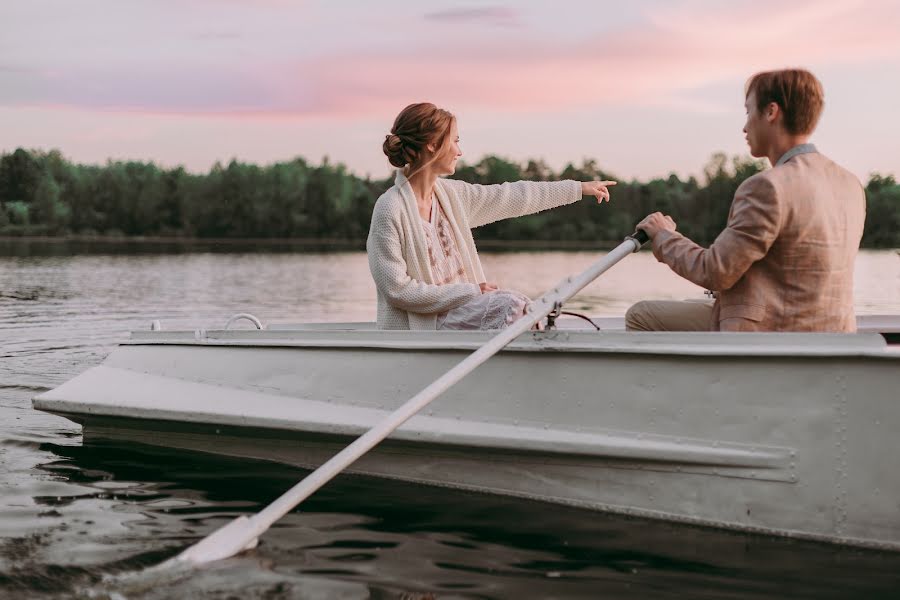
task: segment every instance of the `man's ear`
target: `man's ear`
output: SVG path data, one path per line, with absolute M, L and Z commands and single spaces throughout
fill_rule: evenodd
M 774 102 L 769 102 L 765 108 L 764 113 L 765 118 L 768 122 L 773 123 L 777 120 L 782 113 L 780 106 Z

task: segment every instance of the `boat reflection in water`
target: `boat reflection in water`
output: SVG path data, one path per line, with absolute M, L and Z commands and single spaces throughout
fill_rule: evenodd
M 89 537 L 70 529 L 56 544 L 77 543 L 86 568 L 48 571 L 37 587 L 30 572 L 31 590 L 70 592 L 73 587 L 101 588 L 131 598 L 220 598 L 223 589 L 240 598 L 302 597 L 381 598 L 569 598 L 727 597 L 742 600 L 791 596 L 804 598 L 889 597 L 896 588 L 898 555 L 766 536 L 733 533 L 503 497 L 352 475 L 339 477 L 268 531 L 255 550 L 236 559 L 209 564 L 176 582 L 160 577 L 140 587 L 102 584 L 102 576 L 158 565 L 193 540 L 240 513 L 256 512 L 308 472 L 283 465 L 121 442 L 95 442 L 74 446 L 48 445 L 57 459 L 42 468 L 54 478 L 78 484 L 78 496 L 39 498 L 48 507 L 74 503 L 108 515 L 103 525 L 92 526 Z M 120 484 L 111 494 L 109 483 Z

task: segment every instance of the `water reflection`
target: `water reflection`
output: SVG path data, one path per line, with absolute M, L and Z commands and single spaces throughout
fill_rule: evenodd
M 67 257 L 79 255 L 142 255 L 216 253 L 285 253 L 289 252 L 322 253 L 365 250 L 365 243 L 356 241 L 324 240 L 211 239 L 207 240 L 199 239 L 159 238 L 154 239 L 130 238 L 117 239 L 113 238 L 0 238 L 0 257 Z
M 140 597 L 157 598 L 180 596 L 218 597 L 216 589 L 243 597 L 265 598 L 276 589 L 289 598 L 327 582 L 353 597 L 426 598 L 596 597 L 600 594 L 620 598 L 719 596 L 738 598 L 767 598 L 785 595 L 808 598 L 873 597 L 898 589 L 900 556 L 787 540 L 679 526 L 564 507 L 346 475 L 337 479 L 265 534 L 257 550 L 202 570 L 200 578 L 160 576 L 142 584 Z M 192 452 L 168 452 L 135 444 L 94 444 L 83 446 L 41 445 L 56 458 L 38 467 L 56 481 L 89 492 L 36 496 L 39 506 L 52 507 L 59 524 L 48 531 L 4 544 L 3 556 L 29 568 L 11 583 L 25 592 L 129 589 L 128 584 L 102 583 L 101 574 L 128 572 L 157 564 L 239 514 L 254 513 L 302 477 L 306 471 L 262 462 L 228 459 Z M 78 547 L 77 560 L 69 555 Z
M 30 398 L 99 363 L 115 343 L 159 318 L 167 329 L 220 328 L 231 314 L 250 311 L 268 323 L 327 320 L 365 321 L 374 319 L 375 294 L 364 253 L 220 252 L 212 248 L 197 252 L 113 254 L 110 249 L 71 256 L 57 247 L 5 249 L 0 245 L 0 467 L 0 597 L 25 598 L 80 593 L 98 598 L 118 591 L 130 598 L 290 598 L 495 598 L 798 597 L 803 598 L 888 597 L 900 587 L 900 556 L 664 524 L 518 500 L 349 476 L 337 479 L 267 532 L 257 550 L 187 574 L 151 575 L 103 583 L 102 576 L 154 566 L 237 515 L 255 512 L 289 487 L 305 473 L 288 467 L 185 452 L 169 453 L 136 445 L 83 444 L 77 424 L 31 409 Z M 647 253 L 631 256 L 576 297 L 568 308 L 596 315 L 620 315 L 631 302 L 644 297 L 685 298 L 703 292 L 673 275 Z M 484 254 L 485 269 L 502 285 L 536 295 L 595 260 L 597 252 Z M 900 313 L 900 257 L 891 251 L 861 253 L 857 269 L 857 306 L 862 313 Z

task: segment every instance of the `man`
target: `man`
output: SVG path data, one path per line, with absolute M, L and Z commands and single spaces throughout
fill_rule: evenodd
M 630 308 L 625 318 L 628 330 L 661 331 L 813 331 L 852 332 L 856 330 L 853 303 L 853 270 L 865 219 L 865 196 L 859 179 L 818 152 L 809 141 L 825 103 L 821 84 L 809 71 L 792 69 L 758 73 L 747 82 L 745 96 L 747 120 L 743 129 L 753 157 L 767 157 L 773 168 L 748 178 L 739 186 L 732 203 L 726 227 L 707 250 L 677 232 L 674 220 L 657 212 L 648 216 L 637 226 L 650 236 L 655 257 L 685 279 L 716 293 L 716 302 L 641 301 Z

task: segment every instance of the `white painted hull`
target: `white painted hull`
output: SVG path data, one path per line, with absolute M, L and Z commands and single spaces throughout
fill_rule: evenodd
M 900 455 L 900 354 L 879 335 L 777 334 L 634 334 L 561 330 L 523 336 L 444 395 L 352 467 L 355 472 L 432 484 L 505 494 L 638 515 L 858 545 L 900 549 L 900 479 L 893 464 Z M 491 337 L 489 333 L 382 332 L 367 330 L 286 330 L 140 333 L 114 351 L 103 364 L 35 399 L 34 406 L 82 422 L 86 435 L 271 460 L 308 467 L 317 466 Z

